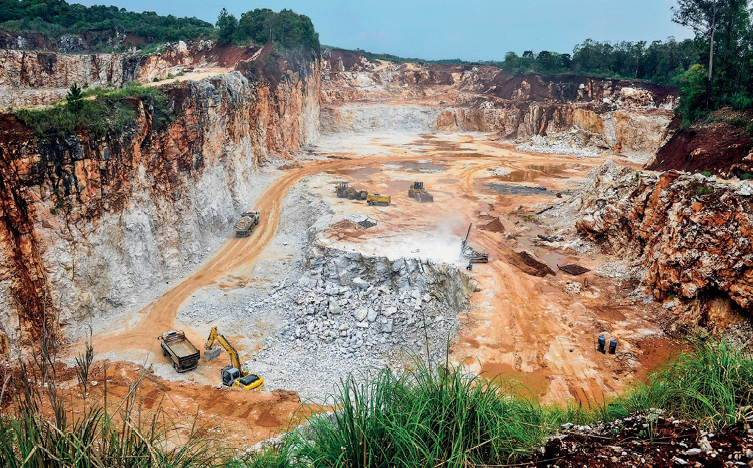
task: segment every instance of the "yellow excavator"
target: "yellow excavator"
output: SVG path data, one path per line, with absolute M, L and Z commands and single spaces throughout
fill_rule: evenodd
M 221 351 L 219 347 L 213 349 L 212 347 L 216 340 L 227 352 L 231 360 L 231 365 L 226 367 L 221 370 L 222 381 L 223 385 L 242 388 L 248 390 L 261 390 L 264 384 L 264 379 L 243 369 L 237 352 L 224 336 L 218 332 L 216 327 L 213 326 L 209 336 L 205 345 L 205 358 L 208 362 L 219 356 Z

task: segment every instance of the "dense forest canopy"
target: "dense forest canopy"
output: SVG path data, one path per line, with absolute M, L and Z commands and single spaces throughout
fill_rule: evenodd
M 182 40 L 192 40 L 200 37 L 211 38 L 216 34 L 214 26 L 210 23 L 194 18 L 179 18 L 172 15 L 162 16 L 150 11 L 140 13 L 132 12 L 113 6 L 96 5 L 89 7 L 60 0 L 0 0 L 0 28 L 5 31 L 14 32 L 28 31 L 41 33 L 53 37 L 68 33 L 73 34 L 83 34 L 88 31 L 105 30 L 113 30 L 117 27 L 122 27 L 129 33 L 139 36 L 147 42 L 158 43 Z
M 291 10 L 284 9 L 277 13 L 269 9 L 255 9 L 242 14 L 240 20 L 223 9 L 220 14 L 217 23 L 219 30 L 219 40 L 223 43 L 245 44 L 249 40 L 262 45 L 268 41 L 276 42 L 285 48 L 291 48 L 297 46 L 315 50 L 320 49 L 319 37 L 309 17 L 297 14 Z

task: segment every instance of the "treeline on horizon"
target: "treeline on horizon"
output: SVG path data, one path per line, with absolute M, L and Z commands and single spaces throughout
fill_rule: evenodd
M 522 53 L 508 52 L 502 61 L 467 62 L 459 59 L 435 60 L 408 59 L 388 54 L 373 54 L 360 49 L 353 50 L 369 58 L 398 62 L 414 62 L 452 64 L 474 64 L 491 65 L 512 73 L 536 73 L 546 75 L 573 74 L 625 79 L 635 79 L 679 87 L 681 100 L 678 109 L 686 124 L 698 120 L 713 110 L 727 106 L 737 110 L 750 110 L 753 106 L 753 27 L 750 0 L 679 0 L 672 9 L 674 22 L 690 28 L 695 32 L 695 38 L 678 41 L 671 37 L 664 41 L 612 42 L 601 42 L 588 39 L 574 47 L 573 53 L 558 53 L 544 50 L 537 53 L 531 50 Z
M 163 16 L 151 11 L 139 13 L 114 6 L 94 5 L 90 7 L 61 0 L 0 0 L 0 30 L 8 32 L 34 32 L 43 34 L 49 37 L 58 37 L 64 34 L 73 34 L 82 35 L 90 31 L 107 30 L 113 31 L 118 27 L 124 28 L 128 33 L 136 35 L 151 43 L 159 43 L 200 38 L 212 38 L 217 34 L 214 25 L 194 17 L 188 18 L 179 18 L 172 15 Z
M 319 37 L 310 18 L 287 9 L 277 12 L 265 8 L 252 10 L 242 14 L 239 20 L 222 8 L 216 26 L 208 22 L 192 17 L 179 18 L 172 15 L 163 16 L 151 11 L 138 13 L 114 6 L 95 5 L 88 7 L 63 0 L 0 0 L 0 31 L 13 32 L 33 32 L 56 38 L 66 34 L 82 35 L 92 31 L 113 31 L 118 27 L 124 28 L 126 32 L 140 37 L 148 44 L 154 44 L 201 38 L 218 40 L 226 44 L 247 45 L 249 40 L 261 45 L 269 40 L 286 48 L 301 46 L 316 50 L 319 48 Z
M 520 55 L 510 51 L 502 61 L 481 62 L 513 73 L 576 74 L 615 78 L 644 80 L 679 87 L 681 99 L 678 110 L 689 124 L 715 109 L 728 106 L 741 111 L 753 108 L 753 26 L 751 22 L 751 0 L 678 0 L 673 12 L 673 21 L 694 30 L 695 38 L 680 41 L 670 38 L 664 41 L 646 42 L 600 42 L 589 39 L 574 47 L 572 54 L 529 50 Z M 271 41 L 286 49 L 301 47 L 313 50 L 319 50 L 319 37 L 310 18 L 287 9 L 277 12 L 265 8 L 250 10 L 237 18 L 223 9 L 220 13 L 216 25 L 194 18 L 178 18 L 171 15 L 162 16 L 152 12 L 136 13 L 112 6 L 70 4 L 63 0 L 0 0 L 0 31 L 17 32 L 26 31 L 37 32 L 53 37 L 68 33 L 76 34 L 122 27 L 129 33 L 140 36 L 148 45 L 201 38 L 214 39 L 225 44 L 247 45 L 250 41 L 261 44 Z M 375 54 L 355 49 L 367 57 L 399 62 L 411 61 L 429 63 L 471 63 L 460 60 L 429 61 L 418 59 L 406 59 L 388 54 Z

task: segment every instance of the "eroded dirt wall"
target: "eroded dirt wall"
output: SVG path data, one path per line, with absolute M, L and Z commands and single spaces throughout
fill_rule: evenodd
M 14 346 L 37 337 L 45 314 L 59 313 L 62 325 L 87 323 L 87 315 L 114 314 L 147 301 L 161 285 L 185 274 L 205 253 L 207 248 L 225 239 L 229 227 L 259 193 L 257 168 L 273 159 L 288 159 L 317 134 L 319 95 L 318 62 L 302 62 L 293 68 L 276 61 L 261 66 L 246 64 L 243 70 L 222 74 L 203 81 L 184 83 L 165 88 L 176 119 L 161 130 L 153 127 L 150 103 L 134 100 L 130 103 L 137 114 L 136 123 L 120 134 L 94 139 L 85 134 L 39 139 L 11 113 L 0 116 L 0 312 L 1 327 Z

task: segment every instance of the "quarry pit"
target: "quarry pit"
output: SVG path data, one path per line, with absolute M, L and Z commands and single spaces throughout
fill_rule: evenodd
M 115 397 L 127 395 L 138 380 L 146 411 L 162 407 L 188 422 L 193 417 L 236 447 L 246 447 L 287 430 L 310 412 L 326 411 L 340 380 L 388 367 L 399 373 L 421 359 L 438 366 L 447 359 L 485 377 L 522 384 L 533 400 L 593 406 L 623 391 L 676 352 L 679 345 L 664 333 L 674 321 L 667 291 L 646 287 L 643 261 L 628 251 L 605 252 L 597 242 L 632 233 L 629 224 L 605 215 L 604 202 L 616 193 L 615 166 L 647 176 L 646 190 L 665 187 L 641 169 L 668 137 L 676 90 L 617 80 L 510 75 L 491 67 L 400 64 L 369 60 L 351 53 L 325 50 L 320 58 L 271 73 L 256 63 L 265 59 L 264 50 L 216 51 L 204 43 L 200 54 L 187 47 L 176 69 L 176 49 L 153 57 L 127 74 L 146 84 L 161 78 L 179 115 L 164 129 L 153 128 L 147 107 L 141 102 L 134 132 L 98 141 L 86 135 L 31 144 L 35 137 L 14 116 L 6 116 L 2 137 L 9 163 L 0 167 L 12 196 L 4 198 L 3 251 L 0 291 L 7 354 L 23 354 L 22 345 L 38 339 L 49 309 L 58 313 L 61 338 L 61 375 L 71 389 L 75 376 L 70 367 L 89 339 L 96 353 L 94 380 L 104 380 Z M 265 378 L 264 392 L 246 392 L 219 384 L 226 355 L 179 375 L 162 354 L 157 337 L 166 330 L 182 330 L 199 350 L 214 325 L 233 343 L 247 369 Z M 49 94 L 29 90 L 0 97 L 17 105 L 42 106 L 93 67 L 84 56 L 68 56 L 60 73 L 49 80 Z M 389 206 L 336 197 L 335 186 L 343 181 L 360 190 L 392 196 Z M 232 227 L 241 212 L 259 211 L 259 224 L 249 237 L 234 238 Z M 469 270 L 460 246 L 471 224 L 469 243 L 490 258 Z M 423 204 L 407 196 L 409 186 L 421 180 L 434 200 Z M 722 295 L 717 313 L 741 321 L 729 296 Z M 97 69 L 120 70 L 117 55 L 96 57 Z M 595 349 L 599 337 L 618 340 L 615 354 L 604 354 Z M 576 276 L 559 268 L 577 264 L 588 271 Z M 127 79 L 111 75 L 106 81 L 122 85 Z M 164 79 L 179 70 L 189 72 L 178 78 Z M 40 166 L 57 169 L 39 175 Z M 15 51 L 2 51 L 10 61 Z
M 167 291 L 142 308 L 119 316 L 116 322 L 93 318 L 93 344 L 99 359 L 147 365 L 165 388 L 187 395 L 176 407 L 186 410 L 197 403 L 208 420 L 214 414 L 238 429 L 236 436 L 247 444 L 273 435 L 288 423 L 299 401 L 325 406 L 342 379 L 386 366 L 399 370 L 409 368 L 416 357 L 440 364 L 449 350 L 450 359 L 490 378 L 507 379 L 524 384 L 535 398 L 548 402 L 576 401 L 586 406 L 616 394 L 670 356 L 673 345 L 665 338 L 653 303 L 636 292 L 626 265 L 608 258 L 571 230 L 576 214 L 565 209 L 540 211 L 561 205 L 606 158 L 524 153 L 480 133 L 325 134 L 303 160 L 271 170 L 267 187 L 253 207 L 261 213 L 260 224 L 249 238 L 229 238 L 198 268 L 166 286 Z M 270 405 L 266 392 L 243 396 L 243 411 L 226 411 L 225 405 L 215 406 L 214 400 L 237 396 L 234 389 L 218 388 L 218 377 L 226 359 L 201 360 L 197 371 L 175 374 L 168 359 L 162 357 L 155 331 L 182 329 L 196 346 L 202 345 L 213 325 L 225 333 L 245 359 L 245 367 L 265 377 L 265 389 L 276 395 Z M 336 197 L 334 187 L 339 181 L 393 197 L 391 206 L 382 207 Z M 460 244 L 472 223 L 470 242 L 490 255 L 489 262 L 466 271 L 467 261 L 460 257 Z M 433 203 L 419 203 L 406 195 L 412 181 L 421 180 L 434 197 Z M 594 348 L 598 335 L 618 339 L 617 355 L 603 355 Z M 519 260 L 522 252 L 530 253 L 549 273 L 533 271 Z M 581 276 L 568 275 L 558 266 L 575 263 L 592 270 Z M 367 229 L 357 223 L 365 218 L 377 224 Z

